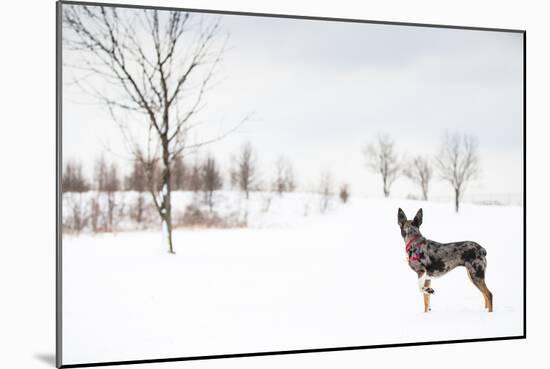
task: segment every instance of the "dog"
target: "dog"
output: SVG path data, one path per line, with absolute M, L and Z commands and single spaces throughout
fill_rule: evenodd
M 417 273 L 420 292 L 422 293 L 424 301 L 424 312 L 430 311 L 430 296 L 435 293 L 431 286 L 431 277 L 439 277 L 460 266 L 465 267 L 472 283 L 481 291 L 485 301 L 485 307 L 489 312 L 493 312 L 493 296 L 485 282 L 485 275 L 487 264 L 486 257 L 487 253 L 485 249 L 475 242 L 465 241 L 441 244 L 423 237 L 419 229 L 423 218 L 423 210 L 419 209 L 413 220 L 408 220 L 403 210 L 398 208 L 398 222 L 405 245 L 408 263 L 411 269 Z

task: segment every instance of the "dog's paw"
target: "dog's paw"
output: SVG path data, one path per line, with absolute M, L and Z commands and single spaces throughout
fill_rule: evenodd
M 435 293 L 434 289 L 433 289 L 429 287 L 424 287 L 423 289 L 424 293 L 429 294 L 433 294 Z

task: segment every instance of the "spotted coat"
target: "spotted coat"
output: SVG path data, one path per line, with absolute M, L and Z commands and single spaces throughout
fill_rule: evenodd
M 448 243 L 441 243 L 427 239 L 420 232 L 419 227 L 422 221 L 422 211 L 411 221 L 407 220 L 404 216 L 398 218 L 402 236 L 409 245 L 407 252 L 408 261 L 410 268 L 416 272 L 419 276 L 425 273 L 431 277 L 438 277 L 443 275 L 457 267 L 462 266 L 466 268 L 473 281 L 484 279 L 487 264 L 486 257 L 486 251 L 482 246 L 475 242 L 471 241 L 464 241 Z

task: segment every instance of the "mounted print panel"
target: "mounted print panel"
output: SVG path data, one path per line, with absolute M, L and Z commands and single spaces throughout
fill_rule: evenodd
M 239 356 L 525 337 L 524 84 L 524 31 L 470 28 L 177 9 L 90 4 L 66 1 L 58 3 L 58 366 Z

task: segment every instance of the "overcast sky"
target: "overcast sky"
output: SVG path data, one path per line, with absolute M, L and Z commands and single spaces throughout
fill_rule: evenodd
M 482 174 L 467 190 L 472 197 L 507 194 L 520 196 L 522 192 L 523 39 L 521 34 L 511 33 L 461 30 L 239 16 L 221 16 L 221 26 L 229 35 L 229 46 L 216 76 L 216 85 L 207 95 L 207 104 L 199 119 L 205 123 L 194 135 L 200 138 L 210 137 L 234 125 L 253 112 L 252 119 L 229 137 L 208 147 L 226 169 L 230 163 L 230 154 L 248 139 L 257 150 L 264 179 L 271 179 L 276 158 L 282 154 L 293 162 L 299 185 L 306 190 L 314 187 L 322 171 L 331 170 L 336 183 L 349 182 L 353 194 L 376 196 L 382 195 L 381 180 L 366 168 L 363 148 L 381 131 L 391 134 L 402 158 L 411 158 L 418 154 L 435 156 L 445 131 L 468 132 L 479 141 Z M 95 158 L 108 146 L 122 157 L 125 153 L 119 132 L 103 105 L 84 103 L 87 97 L 65 79 L 63 103 L 63 157 L 81 160 L 89 172 Z M 420 193 L 406 178 L 400 178 L 393 187 L 392 194 L 402 196 Z M 450 187 L 436 179 L 432 186 L 432 196 L 438 198 L 451 195 Z M 122 164 L 126 163 L 118 155 L 106 154 Z M 121 9 L 121 14 L 133 11 Z M 70 55 L 64 61 L 70 63 Z

